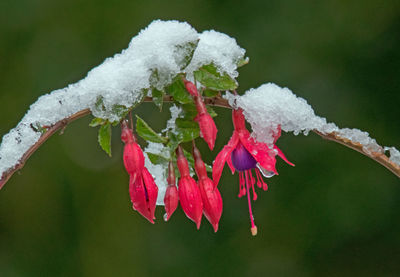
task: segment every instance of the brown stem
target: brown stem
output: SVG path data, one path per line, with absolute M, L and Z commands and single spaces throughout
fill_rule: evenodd
M 29 148 L 27 152 L 23 155 L 18 164 L 3 173 L 0 180 L 0 190 L 16 171 L 21 170 L 29 158 L 43 143 L 55 133 L 60 130 L 62 130 L 70 123 L 80 118 L 90 114 L 90 109 L 85 109 L 74 114 L 69 117 L 62 120 L 49 127 L 47 130 L 34 145 Z M 391 171 L 395 175 L 400 178 L 400 166 L 393 162 L 382 152 L 366 152 L 361 144 L 347 139 L 334 132 L 330 133 L 324 134 L 314 129 L 314 132 L 323 138 L 343 145 L 359 152 L 369 157 L 382 165 Z M 204 98 L 204 104 L 226 108 L 231 108 L 227 100 L 219 96 L 215 97 L 208 97 Z M 173 102 L 173 98 L 170 96 L 164 96 L 164 102 Z M 144 102 L 152 102 L 152 97 L 145 97 Z

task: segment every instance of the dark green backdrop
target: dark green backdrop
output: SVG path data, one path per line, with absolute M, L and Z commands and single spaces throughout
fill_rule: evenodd
M 296 165 L 294 169 L 279 161 L 278 168 L 280 175 L 271 179 L 269 192 L 260 193 L 254 208 L 259 234 L 256 238 L 250 236 L 247 207 L 245 199 L 237 199 L 238 179 L 226 171 L 220 186 L 224 201 L 224 211 L 217 235 L 204 219 L 200 232 L 179 210 L 167 224 L 162 221 L 163 208 L 157 210 L 157 223 L 153 226 L 131 209 L 128 193 L 128 178 L 121 163 L 121 144 L 116 134 L 113 143 L 113 158 L 109 159 L 96 144 L 96 130 L 88 127 L 89 117 L 70 124 L 63 136 L 54 136 L 32 156 L 20 175 L 16 174 L 0 192 L 0 276 L 321 276 L 400 276 L 400 180 L 377 163 L 345 147 L 324 141 L 314 134 L 308 136 L 284 134 L 278 144 Z M 102 1 L 0 0 L 0 136 L 16 125 L 30 105 L 41 95 L 83 78 L 88 70 L 127 46 L 132 36 L 156 18 L 186 20 L 199 31 L 212 28 L 235 37 L 250 58 L 250 64 L 240 70 L 240 92 L 270 81 L 290 88 L 298 95 L 308 100 L 318 114 L 343 127 L 355 127 L 368 131 L 382 144 L 400 147 L 400 79 L 400 2 L 396 0 L 313 1 Z M 220 116 L 215 123 L 220 126 L 216 149 L 220 149 L 231 134 L 228 111 L 218 110 Z M 137 111 L 158 129 L 165 123 L 150 117 L 156 110 L 152 104 L 143 104 Z M 204 155 L 211 161 L 217 151 L 211 153 L 201 144 Z

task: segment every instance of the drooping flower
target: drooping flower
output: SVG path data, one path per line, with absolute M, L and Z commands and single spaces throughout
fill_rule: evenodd
M 187 217 L 196 223 L 197 229 L 201 228 L 200 227 L 203 210 L 203 205 L 201 197 L 200 190 L 195 181 L 190 175 L 189 166 L 187 161 L 184 155 L 182 147 L 179 145 L 176 151 L 177 157 L 177 165 L 181 176 L 178 183 L 178 189 L 179 201 L 183 210 Z
M 208 145 L 211 151 L 213 150 L 218 130 L 217 129 L 213 119 L 208 112 L 204 102 L 201 96 L 200 96 L 196 87 L 193 83 L 185 79 L 184 82 L 186 89 L 192 96 L 194 100 L 196 107 L 198 113 L 194 120 L 198 122 L 200 130 L 200 135 L 205 141 Z
M 154 224 L 156 203 L 157 199 L 158 192 L 158 188 L 153 178 L 145 166 L 141 173 L 135 179 L 131 174 L 129 189 L 131 200 L 133 205 L 133 209 L 139 212 L 143 216 L 150 222 Z
M 203 204 L 203 212 L 208 221 L 210 222 L 213 227 L 215 232 L 217 232 L 220 218 L 221 218 L 223 206 L 222 199 L 221 195 L 218 189 L 214 184 L 214 183 L 207 175 L 206 168 L 201 156 L 200 152 L 197 148 L 193 141 L 193 155 L 195 162 L 194 164 L 196 173 L 198 177 L 198 184 L 199 186 Z
M 281 130 L 279 126 L 275 135 L 274 144 L 271 148 L 266 144 L 258 141 L 251 137 L 250 132 L 246 129 L 245 120 L 242 109 L 232 110 L 232 118 L 234 126 L 234 131 L 232 136 L 227 145 L 225 145 L 216 158 L 213 165 L 213 179 L 216 186 L 219 181 L 226 161 L 233 174 L 235 170 L 239 172 L 239 198 L 247 194 L 251 226 L 251 231 L 253 235 L 257 235 L 257 227 L 255 226 L 254 219 L 251 207 L 250 188 L 253 193 L 253 200 L 258 199 L 254 186 L 257 182 L 257 186 L 266 190 L 269 188 L 263 179 L 263 176 L 268 178 L 278 174 L 275 167 L 276 160 L 275 157 L 277 155 L 290 165 L 295 165 L 288 161 L 283 153 L 275 144 L 280 135 Z M 254 168 L 256 179 L 253 176 L 252 171 Z
M 176 186 L 175 171 L 172 161 L 169 162 L 168 171 L 168 176 L 167 180 L 168 186 L 165 193 L 164 202 L 166 214 L 164 216 L 165 221 L 168 221 L 176 209 L 178 205 L 178 201 L 179 199 L 178 194 L 178 190 Z
M 125 168 L 130 176 L 129 187 L 129 191 L 133 209 L 137 211 L 148 220 L 152 223 L 154 223 L 154 216 L 158 192 L 158 188 L 154 181 L 153 177 L 144 165 L 144 156 L 140 147 L 136 142 L 132 129 L 129 128 L 126 121 L 123 121 L 121 125 L 121 139 L 125 144 L 123 157 Z

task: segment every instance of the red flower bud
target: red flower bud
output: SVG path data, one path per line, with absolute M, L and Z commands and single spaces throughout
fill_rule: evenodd
M 133 142 L 134 143 L 130 143 L 126 144 L 124 148 L 123 159 L 126 170 L 130 175 L 132 175 L 136 176 L 136 175 L 141 173 L 141 172 L 144 168 L 144 156 L 142 151 L 140 147 L 137 143 Z
M 198 92 L 196 86 L 191 82 L 187 80 L 184 80 L 184 83 L 187 91 L 194 97 L 194 96 L 198 96 Z
M 158 189 L 151 174 L 148 171 L 145 167 L 142 172 L 135 177 L 131 175 L 129 189 L 131 200 L 133 205 L 133 209 L 136 210 L 149 221 L 154 224 L 154 215 L 156 206 L 156 202 L 158 193 Z
M 168 184 L 164 199 L 164 202 L 166 214 L 164 217 L 165 221 L 168 221 L 169 219 L 176 209 L 178 205 L 178 192 L 177 188 L 175 184 L 175 169 L 174 169 L 172 161 L 170 161 L 169 166 L 169 171 L 167 180 Z
M 196 86 L 191 82 L 187 80 L 184 80 L 184 83 L 187 90 L 192 96 L 194 100 L 196 107 L 198 113 L 194 120 L 198 122 L 200 130 L 200 135 L 205 141 L 208 145 L 211 150 L 213 150 L 218 130 L 217 129 L 212 117 L 208 114 L 207 109 L 201 97 L 198 93 Z
M 214 147 L 217 134 L 218 131 L 214 122 L 211 116 L 207 113 L 203 114 L 198 114 L 194 120 L 198 122 L 200 130 L 200 135 L 208 145 L 211 151 Z
M 195 181 L 190 175 L 189 172 L 188 162 L 184 156 L 181 146 L 179 146 L 176 152 L 177 154 L 177 162 L 181 177 L 178 183 L 178 188 L 179 200 L 181 204 L 183 210 L 188 218 L 195 222 L 198 230 L 200 228 L 201 220 L 203 209 L 203 205 L 201 197 L 200 190 Z
M 204 208 L 204 214 L 213 227 L 215 232 L 217 232 L 218 228 L 219 221 L 221 217 L 223 207 L 222 198 L 218 189 L 215 185 L 213 181 L 207 176 L 207 174 L 204 162 L 202 161 L 200 152 L 197 148 L 193 141 L 193 154 L 195 161 L 195 169 L 199 179 L 199 183 L 200 191 Z
M 141 173 L 144 167 L 144 156 L 142 151 L 140 147 L 136 142 L 136 140 L 131 129 L 127 126 L 127 122 L 123 121 L 121 125 L 121 139 L 125 144 L 123 156 L 124 164 L 127 172 L 135 178 Z

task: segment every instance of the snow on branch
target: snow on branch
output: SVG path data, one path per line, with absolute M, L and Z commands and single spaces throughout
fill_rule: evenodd
M 238 75 L 237 68 L 249 61 L 245 57 L 245 50 L 238 46 L 234 38 L 212 30 L 199 33 L 188 24 L 175 21 L 164 21 L 156 20 L 132 39 L 128 48 L 113 57 L 106 59 L 102 64 L 91 70 L 83 80 L 40 97 L 31 107 L 18 125 L 3 137 L 0 147 L 0 189 L 15 171 L 21 168 L 29 157 L 47 138 L 70 122 L 80 117 L 91 113 L 94 117 L 114 122 L 119 122 L 125 111 L 144 101 L 151 101 L 151 91 L 155 89 L 162 91 L 182 74 L 193 81 L 202 67 L 211 66 L 211 74 L 218 74 L 236 85 L 235 79 Z M 206 104 L 228 107 L 243 107 L 246 118 L 252 125 L 254 135 L 258 140 L 271 143 L 273 129 L 280 125 L 284 131 L 296 134 L 314 131 L 323 137 L 346 145 L 380 162 L 400 177 L 400 152 L 394 148 L 384 148 L 380 146 L 364 132 L 354 129 L 339 129 L 334 123 L 327 123 L 325 119 L 318 117 L 304 99 L 296 97 L 290 90 L 281 88 L 273 84 L 267 84 L 252 90 L 239 97 L 226 93 L 226 100 L 219 96 L 207 98 Z M 165 101 L 172 101 L 171 96 L 162 94 Z M 383 153 L 388 149 L 391 155 L 390 159 Z

